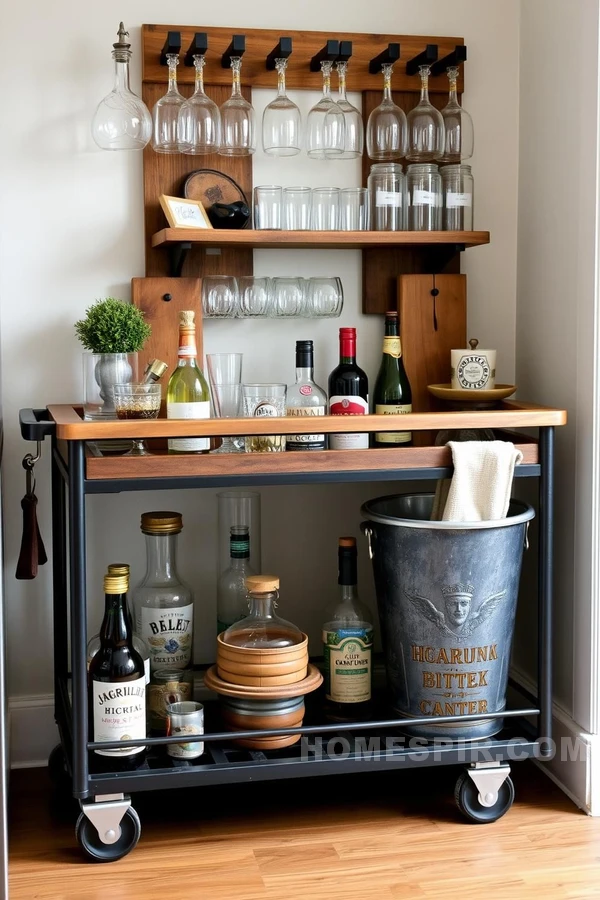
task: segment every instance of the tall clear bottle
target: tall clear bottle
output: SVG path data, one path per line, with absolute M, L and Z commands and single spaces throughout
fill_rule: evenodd
M 248 602 L 246 584 L 246 577 L 256 574 L 250 565 L 250 549 L 249 528 L 245 526 L 233 526 L 230 530 L 230 566 L 221 574 L 217 586 L 217 620 L 218 634 L 248 615 Z
M 296 341 L 296 380 L 294 384 L 289 386 L 287 392 L 287 416 L 324 416 L 327 408 L 327 396 L 324 390 L 314 382 L 314 362 L 313 341 Z M 286 450 L 291 451 L 314 450 L 326 450 L 326 440 L 324 434 L 301 434 L 286 436 Z
M 180 311 L 178 365 L 169 380 L 167 392 L 167 418 L 192 419 L 210 419 L 210 398 L 208 385 L 197 362 L 197 356 L 194 311 Z M 178 438 L 168 440 L 168 453 L 208 453 L 211 441 L 207 438 Z
M 185 670 L 192 666 L 194 605 L 192 592 L 178 575 L 176 565 L 177 536 L 182 530 L 182 515 L 176 512 L 160 511 L 141 514 L 141 530 L 146 535 L 147 569 L 144 578 L 133 594 L 137 631 L 149 647 L 151 677 L 158 668 Z

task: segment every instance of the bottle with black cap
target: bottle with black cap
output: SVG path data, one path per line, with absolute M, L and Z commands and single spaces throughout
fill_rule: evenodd
M 326 412 L 327 398 L 325 391 L 314 382 L 314 367 L 313 340 L 296 341 L 296 380 L 294 384 L 289 386 L 287 392 L 287 416 L 324 416 Z M 322 450 L 326 449 L 326 439 L 324 434 L 300 434 L 286 436 L 286 449 L 290 451 L 303 451 Z

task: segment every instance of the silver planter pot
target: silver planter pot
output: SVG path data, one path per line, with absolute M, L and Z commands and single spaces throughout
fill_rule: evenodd
M 114 389 L 115 384 L 137 381 L 138 374 L 137 353 L 84 353 L 84 364 L 85 416 L 89 419 L 115 418 Z

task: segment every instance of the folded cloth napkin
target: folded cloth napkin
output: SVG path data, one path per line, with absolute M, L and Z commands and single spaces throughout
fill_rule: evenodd
M 443 481 L 436 492 L 432 520 L 440 519 L 440 511 L 443 506 L 442 521 L 485 521 L 506 518 L 509 506 L 515 465 L 521 463 L 522 455 L 510 441 L 468 441 L 464 442 L 450 441 L 448 445 L 452 452 L 454 471 L 449 490 Z

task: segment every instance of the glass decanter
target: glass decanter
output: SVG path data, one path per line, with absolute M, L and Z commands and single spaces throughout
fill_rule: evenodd
M 457 83 L 459 72 L 458 67 L 449 67 L 447 71 L 449 82 L 449 101 L 441 112 L 445 128 L 445 149 L 440 161 L 448 163 L 457 163 L 472 157 L 474 146 L 474 135 L 473 122 L 471 116 L 459 103 L 457 89 Z
M 404 157 L 406 150 L 407 128 L 407 119 L 403 110 L 395 104 L 392 97 L 391 82 L 393 68 L 392 64 L 382 64 L 382 71 L 384 82 L 383 98 L 381 104 L 372 111 L 368 118 L 366 135 L 367 151 L 369 158 L 374 160 L 391 161 Z
M 364 149 L 364 130 L 362 116 L 359 110 L 348 101 L 346 95 L 346 76 L 348 63 L 344 61 L 335 63 L 339 81 L 337 104 L 344 116 L 344 148 L 339 158 L 347 159 L 361 157 Z
M 193 95 L 180 106 L 178 121 L 178 141 L 179 151 L 185 154 L 194 155 L 207 154 L 217 152 L 220 144 L 221 128 L 221 116 L 217 104 L 208 97 L 204 90 L 203 71 L 205 64 L 205 56 L 197 54 L 192 57 L 195 69 L 195 89 Z
M 113 90 L 99 103 L 92 121 L 92 136 L 95 142 L 102 150 L 130 150 L 143 149 L 150 139 L 152 131 L 152 119 L 144 102 L 130 90 L 129 65 L 131 56 L 130 45 L 125 40 L 129 35 L 121 21 L 118 33 L 119 41 L 113 45 L 112 56 L 115 62 L 115 82 Z
M 218 151 L 220 155 L 229 156 L 247 156 L 253 154 L 256 149 L 256 135 L 255 112 L 251 104 L 241 94 L 241 69 L 242 61 L 241 57 L 232 57 L 230 62 L 232 73 L 232 93 L 230 97 L 221 107 L 221 143 Z
M 340 158 L 344 150 L 344 113 L 331 97 L 331 74 L 333 62 L 329 61 L 321 61 L 321 68 L 323 79 L 323 95 L 319 102 L 309 111 L 307 123 L 307 153 L 309 157 L 315 159 Z
M 301 116 L 299 108 L 286 94 L 285 74 L 288 63 L 288 59 L 275 59 L 275 66 L 278 76 L 278 90 L 276 98 L 264 109 L 262 124 L 262 140 L 264 152 L 270 155 L 281 157 L 297 155 L 301 148 Z
M 176 72 L 180 57 L 176 54 L 167 54 L 168 76 L 168 88 L 166 94 L 157 101 L 153 109 L 153 133 L 152 144 L 154 151 L 162 153 L 179 153 L 178 140 L 178 120 L 180 111 L 185 101 L 178 89 Z
M 267 575 L 251 575 L 246 578 L 246 586 L 248 593 L 248 615 L 228 628 L 222 635 L 223 642 L 237 647 L 258 648 L 283 648 L 303 643 L 304 635 L 294 624 L 279 617 L 275 611 L 279 594 L 279 578 Z
M 431 162 L 441 159 L 444 153 L 445 136 L 444 127 L 444 121 L 441 114 L 429 101 L 428 86 L 430 68 L 427 64 L 419 67 L 419 72 L 421 80 L 421 94 L 419 102 L 408 114 L 407 118 L 408 132 L 408 148 L 406 154 L 406 159 L 412 162 Z

